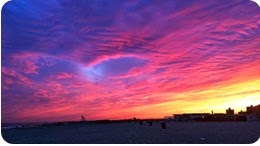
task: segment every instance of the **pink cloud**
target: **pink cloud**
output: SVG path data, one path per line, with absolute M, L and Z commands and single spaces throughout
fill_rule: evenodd
M 2 75 L 4 76 L 3 79 L 4 77 L 6 82 L 7 80 L 7 84 L 18 83 L 23 84 L 27 86 L 32 86 L 33 82 L 30 79 L 23 75 L 17 72 L 12 68 L 2 67 L 1 72 L 2 70 Z M 16 82 L 11 82 L 14 81 Z
M 56 79 L 68 79 L 73 77 L 73 75 L 68 73 L 62 72 L 60 73 L 58 73 L 56 77 Z

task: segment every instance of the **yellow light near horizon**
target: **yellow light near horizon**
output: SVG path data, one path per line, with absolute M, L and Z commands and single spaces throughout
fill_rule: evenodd
M 111 114 L 116 115 L 125 115 L 130 116 L 128 115 L 134 116 L 140 118 L 162 118 L 165 116 L 171 116 L 172 114 L 193 113 L 211 113 L 212 109 L 216 113 L 225 113 L 228 108 L 230 107 L 235 110 L 235 114 L 236 113 L 242 110 L 245 111 L 247 106 L 254 105 L 254 106 L 260 104 L 260 90 L 257 89 L 260 87 L 260 80 L 252 80 L 244 82 L 236 83 L 229 85 L 225 83 L 221 84 L 221 85 L 208 88 L 209 89 L 192 90 L 184 92 L 174 93 L 165 93 L 164 95 L 169 100 L 166 102 L 162 102 L 155 104 L 151 104 L 136 106 L 122 110 L 122 109 L 118 110 L 116 114 L 112 111 Z
M 236 100 L 236 96 L 235 98 L 234 96 L 232 100 L 227 102 L 227 104 L 232 105 L 232 109 L 233 108 L 238 111 L 243 110 L 245 110 L 247 106 L 253 105 L 254 106 L 259 104 L 260 94 L 260 93 L 255 93 L 257 94 L 247 95 L 241 98 L 238 95 Z
M 251 105 L 255 106 L 259 104 L 260 103 L 258 103 L 260 98 L 260 94 L 252 94 L 254 95 L 250 95 L 246 96 L 243 100 L 238 101 L 237 106 L 242 106 L 247 105 L 247 106 Z
M 260 89 L 259 91 L 260 84 L 260 80 L 253 80 L 245 82 L 230 85 L 226 85 L 224 84 L 220 86 L 200 91 L 189 91 L 181 93 L 172 94 L 171 97 L 172 101 L 158 104 L 150 106 L 140 107 L 137 109 L 143 110 L 147 110 L 148 113 L 151 109 L 157 109 L 157 116 L 161 111 L 165 115 L 177 114 L 184 113 L 210 113 L 213 109 L 214 113 L 225 113 L 225 110 L 230 107 L 235 110 L 235 114 L 236 113 L 242 110 L 245 111 L 247 106 L 254 105 L 254 106 L 260 104 Z

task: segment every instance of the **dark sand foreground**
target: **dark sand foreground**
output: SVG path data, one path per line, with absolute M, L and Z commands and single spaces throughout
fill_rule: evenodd
M 156 144 L 165 143 L 222 143 L 220 144 L 227 143 L 253 143 L 257 141 L 260 136 L 260 122 L 166 122 L 167 129 L 161 129 L 160 122 L 153 122 L 152 126 L 145 122 L 141 125 L 137 122 L 124 122 L 122 123 L 77 123 L 65 125 L 55 125 L 43 127 L 8 129 L 2 129 L 2 136 L 7 142 L 12 143 L 63 143 L 99 143 L 101 144 L 106 143 L 110 144 L 119 143 L 130 143 L 128 144 L 136 143 L 144 144 L 158 143 Z

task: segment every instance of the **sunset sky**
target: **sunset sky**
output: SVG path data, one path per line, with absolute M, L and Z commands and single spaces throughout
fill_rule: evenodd
M 245 110 L 246 106 L 260 104 L 260 9 L 255 2 L 247 0 L 154 0 L 132 0 L 128 1 L 118 0 L 40 0 L 13 0 L 2 7 L 1 81 L 1 98 L 2 122 L 34 122 L 79 120 L 81 115 L 85 115 L 87 120 L 101 119 L 146 118 L 160 118 L 178 113 L 191 112 L 224 112 L 229 107 L 234 108 L 235 112 Z

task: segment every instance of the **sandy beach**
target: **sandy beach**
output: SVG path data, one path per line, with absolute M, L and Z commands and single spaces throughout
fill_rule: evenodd
M 151 127 L 146 121 L 141 126 L 139 122 L 104 123 L 78 123 L 62 125 L 53 125 L 41 127 L 6 129 L 2 129 L 2 137 L 9 143 L 44 143 L 48 144 L 55 143 L 74 143 L 97 144 L 137 144 L 135 143 L 143 144 L 159 144 L 163 143 L 174 144 L 179 144 L 186 143 L 191 144 L 195 143 L 230 144 L 235 144 L 240 143 L 242 144 L 255 143 L 260 136 L 260 122 L 180 122 L 166 121 L 166 129 L 161 129 L 161 122 L 153 122 Z

